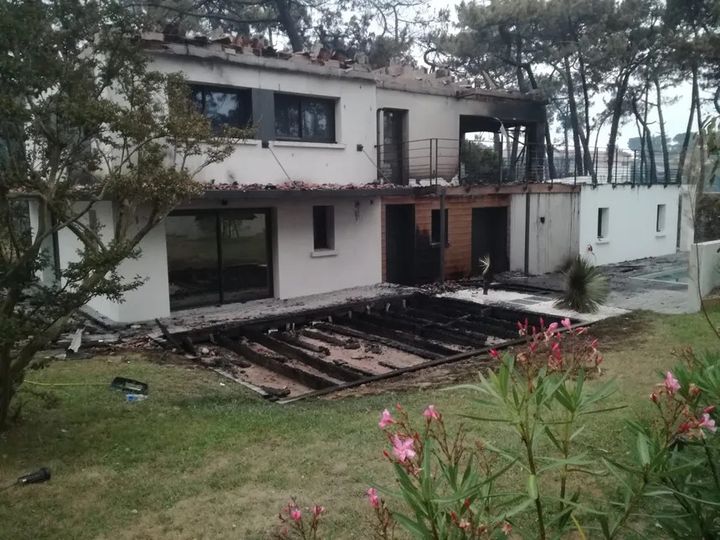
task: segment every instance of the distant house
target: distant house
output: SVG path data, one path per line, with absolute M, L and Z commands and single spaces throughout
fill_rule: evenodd
M 127 322 L 163 317 L 186 308 L 272 298 L 284 299 L 388 281 L 411 284 L 476 273 L 479 257 L 490 253 L 495 272 L 508 269 L 542 272 L 553 270 L 584 247 L 581 221 L 595 219 L 580 214 L 583 187 L 566 183 L 550 183 L 544 174 L 545 105 L 542 96 L 476 89 L 445 76 L 394 66 L 377 71 L 340 59 L 321 59 L 302 54 L 264 56 L 262 52 L 220 42 L 166 41 L 159 35 L 144 41 L 153 70 L 185 74 L 194 103 L 216 125 L 253 126 L 253 138 L 240 142 L 229 160 L 204 168 L 199 179 L 207 185 L 204 195 L 178 208 L 142 241 L 140 258 L 124 262 L 119 272 L 129 277 L 139 275 L 147 281 L 119 304 L 98 297 L 89 306 L 114 321 Z M 60 266 L 72 260 L 79 244 L 69 231 L 59 232 L 55 259 Z M 602 243 L 621 242 L 624 232 L 617 230 L 621 211 L 611 209 L 604 215 Z M 498 145 L 498 152 L 487 149 L 473 157 L 465 141 L 474 132 L 489 132 Z M 677 207 L 677 193 L 666 202 L 668 245 L 652 246 L 647 255 L 674 251 L 673 203 Z M 113 203 L 99 203 L 92 217 L 112 230 Z

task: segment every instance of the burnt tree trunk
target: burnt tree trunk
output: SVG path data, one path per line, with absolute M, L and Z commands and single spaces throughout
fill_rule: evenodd
M 613 169 L 617 138 L 619 130 L 619 124 L 622 116 L 624 100 L 631 72 L 626 70 L 619 78 L 616 84 L 616 92 L 613 106 L 610 132 L 608 142 L 608 147 L 607 164 L 608 168 L 607 177 L 607 182 L 611 184 L 613 177 Z
M 694 61 L 691 67 L 692 75 L 692 84 L 691 107 L 685 134 L 679 155 L 678 168 L 676 175 L 676 182 L 679 184 L 682 180 L 683 171 L 689 145 L 691 140 L 695 109 L 695 105 L 698 95 L 698 69 Z

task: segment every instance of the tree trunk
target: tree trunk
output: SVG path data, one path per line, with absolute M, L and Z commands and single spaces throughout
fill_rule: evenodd
M 704 187 L 706 179 L 705 156 L 705 145 L 704 130 L 701 107 L 699 92 L 698 80 L 697 77 L 694 81 L 695 88 L 693 90 L 693 94 L 695 97 L 695 104 L 697 124 L 698 133 L 697 137 L 698 141 L 700 165 L 700 193 L 704 192 Z
M 5 348 L 0 354 L 0 433 L 6 428 L 10 408 L 10 404 L 13 396 L 13 388 L 12 379 L 10 373 L 10 366 L 11 358 L 9 348 Z
M 630 72 L 625 72 L 620 78 L 617 85 L 617 90 L 615 96 L 615 100 L 613 108 L 611 126 L 608 142 L 608 147 L 607 164 L 608 168 L 607 177 L 607 182 L 612 184 L 613 176 L 613 169 L 616 146 L 616 142 L 618 134 L 620 120 L 622 116 L 622 107 L 628 84 Z
M 294 52 L 301 52 L 304 47 L 303 41 L 298 28 L 297 22 L 291 12 L 290 3 L 288 0 L 275 0 L 274 3 L 277 12 L 279 24 L 284 28 L 292 48 Z
M 685 134 L 679 155 L 678 168 L 676 175 L 676 183 L 682 183 L 683 171 L 687 153 L 692 133 L 692 128 L 695 110 L 695 103 L 697 98 L 698 86 L 698 72 L 697 65 L 693 62 L 691 69 L 692 71 L 692 86 L 691 107 Z
M 666 130 L 665 130 L 663 113 L 662 108 L 662 97 L 659 79 L 655 76 L 654 83 L 656 91 L 657 108 L 659 123 L 661 143 L 661 147 L 663 155 L 664 183 L 667 184 L 669 180 L 670 169 Z
M 583 175 L 589 172 L 592 176 L 592 167 L 588 144 L 579 121 L 573 80 L 568 57 L 564 57 L 564 61 L 565 73 L 568 92 L 568 98 L 571 122 L 575 144 L 575 153 L 576 165 L 579 175 Z
M 545 130 L 544 134 L 546 143 L 545 142 L 547 156 L 548 168 L 550 179 L 554 179 L 557 178 L 557 173 L 554 162 L 554 147 L 552 144 L 550 129 L 547 121 L 545 125 Z
M 645 92 L 643 125 L 647 147 L 650 178 L 650 183 L 653 184 L 657 183 L 657 173 L 655 155 L 651 133 L 647 123 L 649 88 L 649 84 L 646 83 Z

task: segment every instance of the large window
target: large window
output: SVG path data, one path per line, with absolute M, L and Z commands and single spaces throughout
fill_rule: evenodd
M 213 128 L 216 132 L 220 132 L 225 126 L 240 128 L 248 127 L 252 122 L 252 106 L 251 89 L 238 89 L 200 85 L 191 85 L 192 100 L 200 112 L 210 120 Z
M 239 302 L 272 296 L 272 272 L 270 238 L 270 220 L 269 209 L 241 209 L 220 211 L 177 211 L 166 218 L 166 238 L 171 309 L 180 309 L 195 306 L 231 302 Z
M 274 98 L 275 110 L 275 136 L 281 140 L 302 140 L 318 142 L 335 142 L 335 101 L 330 99 L 324 99 L 288 94 L 282 94 L 276 93 Z

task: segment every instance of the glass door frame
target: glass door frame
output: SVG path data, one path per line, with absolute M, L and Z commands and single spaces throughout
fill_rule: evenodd
M 212 209 L 186 209 L 172 211 L 168 216 L 214 215 L 215 221 L 216 250 L 217 258 L 218 296 L 220 305 L 225 304 L 225 293 L 223 283 L 223 263 L 222 218 L 244 213 L 263 214 L 265 218 L 267 265 L 268 294 L 267 298 L 274 298 L 274 274 L 273 239 L 272 208 L 214 208 Z M 198 307 L 217 304 L 214 302 L 200 302 L 191 306 L 178 309 L 185 309 L 193 307 Z M 170 300 L 172 312 L 172 298 Z

